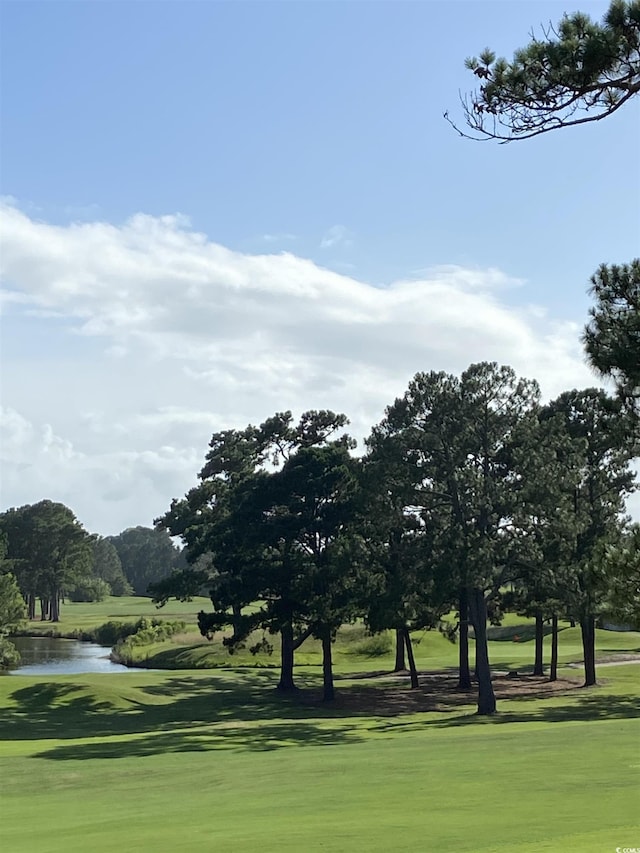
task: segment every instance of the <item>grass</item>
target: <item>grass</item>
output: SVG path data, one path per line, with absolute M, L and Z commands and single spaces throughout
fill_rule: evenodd
M 27 628 L 29 634 L 55 634 L 61 636 L 74 636 L 77 632 L 94 628 L 109 621 L 133 622 L 142 616 L 172 621 L 183 620 L 193 628 L 168 640 L 133 648 L 131 664 L 170 670 L 251 667 L 274 668 L 278 666 L 279 645 L 278 636 L 267 636 L 273 647 L 273 653 L 253 655 L 245 647 L 230 655 L 218 636 L 211 642 L 202 637 L 197 630 L 197 612 L 211 608 L 209 598 L 198 598 L 186 603 L 172 601 L 162 608 L 157 608 L 149 598 L 132 597 L 113 597 L 98 603 L 65 603 L 60 623 L 29 622 Z M 334 665 L 336 673 L 343 674 L 358 670 L 391 670 L 394 662 L 394 645 L 391 631 L 382 636 L 369 637 L 361 625 L 347 625 L 339 632 L 334 651 Z M 532 668 L 534 652 L 534 634 L 532 620 L 506 613 L 502 628 L 489 628 L 491 662 L 496 669 L 526 671 Z M 436 630 L 413 633 L 413 640 L 417 666 L 425 671 L 457 666 L 458 648 Z M 598 631 L 598 656 L 601 661 L 620 653 L 640 652 L 640 634 L 631 632 L 627 633 Z M 580 628 L 569 628 L 565 622 L 561 625 L 560 664 L 580 661 L 582 655 Z M 321 643 L 310 638 L 295 654 L 298 667 L 321 667 Z M 551 639 L 548 633 L 545 639 L 545 660 L 549 660 Z M 247 648 L 262 637 L 257 631 L 247 643 Z
M 45 683 L 26 677 L 0 679 L 0 721 L 3 817 L 0 832 L 3 848 L 13 853 L 95 851 L 276 851 L 567 850 L 598 851 L 633 845 L 637 832 L 632 826 L 637 803 L 638 682 L 633 665 L 615 667 L 615 677 L 603 687 L 546 700 L 510 700 L 497 718 L 479 719 L 466 704 L 446 713 L 389 716 L 279 699 L 272 693 L 273 673 L 152 673 L 57 678 Z M 308 690 L 316 686 L 314 678 L 307 677 Z
M 90 630 L 109 621 L 135 622 L 142 616 L 170 621 L 184 620 L 196 625 L 198 611 L 210 608 L 209 598 L 197 598 L 190 602 L 169 602 L 164 608 L 159 608 L 148 598 L 136 596 L 124 596 L 122 597 L 110 597 L 101 602 L 66 602 L 62 605 L 60 622 L 56 623 L 38 621 L 25 623 L 26 632 L 31 635 L 72 636 L 81 631 Z
M 498 716 L 479 719 L 464 695 L 442 711 L 417 711 L 411 703 L 373 702 L 372 696 L 407 697 L 412 692 L 396 680 L 351 678 L 354 671 L 388 668 L 389 657 L 353 655 L 353 647 L 364 640 L 362 630 L 355 626 L 340 640 L 340 700 L 332 707 L 317 701 L 321 678 L 312 649 L 306 653 L 313 664 L 299 667 L 300 696 L 285 700 L 272 691 L 278 673 L 272 669 L 147 672 L 102 675 L 0 678 L 0 849 L 9 853 L 108 853 L 265 851 L 343 853 L 354 851 L 472 851 L 476 853 L 566 851 L 593 853 L 638 845 L 637 809 L 639 789 L 640 685 L 638 664 L 600 668 L 601 686 L 587 690 L 576 688 L 552 697 L 500 700 Z M 457 649 L 432 631 L 416 647 L 421 669 L 453 665 Z M 511 668 L 523 669 L 532 661 L 533 642 L 493 641 L 491 653 Z M 598 632 L 599 655 L 608 657 L 639 649 L 640 635 Z M 561 633 L 561 656 L 564 661 L 579 659 L 579 633 L 569 627 Z M 566 669 L 560 674 L 577 677 L 576 670 Z M 103 618 L 123 618 L 112 610 Z

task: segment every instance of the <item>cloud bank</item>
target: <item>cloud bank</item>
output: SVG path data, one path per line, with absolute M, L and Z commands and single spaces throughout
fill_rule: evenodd
M 497 269 L 479 270 L 450 266 L 430 269 L 382 288 L 330 270 L 288 252 L 250 255 L 231 250 L 194 231 L 185 217 L 136 215 L 123 224 L 84 222 L 61 227 L 31 218 L 11 202 L 1 206 L 4 329 L 17 322 L 33 340 L 30 354 L 9 334 L 3 373 L 3 506 L 50 498 L 65 501 L 91 530 L 110 533 L 135 524 L 147 524 L 195 482 L 212 430 L 258 422 L 283 409 L 331 408 L 349 415 L 353 433 L 361 439 L 418 370 L 463 371 L 472 361 L 491 360 L 511 364 L 519 374 L 537 378 L 549 398 L 568 388 L 596 384 L 585 363 L 579 342 L 580 324 L 555 322 L 537 305 L 515 307 L 504 300 L 520 285 Z

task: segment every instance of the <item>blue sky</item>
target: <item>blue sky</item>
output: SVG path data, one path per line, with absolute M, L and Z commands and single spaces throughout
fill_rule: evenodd
M 263 420 L 277 409 L 328 406 L 345 410 L 362 436 L 417 370 L 461 370 L 472 360 L 509 359 L 520 372 L 537 377 L 548 394 L 591 381 L 577 341 L 589 306 L 588 279 L 600 262 L 625 262 L 638 254 L 640 228 L 639 101 L 603 122 L 506 146 L 461 140 L 441 117 L 445 109 L 458 116 L 458 92 L 474 86 L 463 59 L 488 45 L 507 56 L 527 41 L 530 30 L 579 8 L 600 19 L 607 3 L 521 2 L 10 2 L 2 2 L 1 189 L 10 223 L 5 240 L 5 286 L 11 295 L 3 316 L 3 402 L 6 439 L 4 506 L 50 497 L 64 501 L 96 532 L 113 533 L 126 526 L 147 523 L 196 480 L 211 429 Z

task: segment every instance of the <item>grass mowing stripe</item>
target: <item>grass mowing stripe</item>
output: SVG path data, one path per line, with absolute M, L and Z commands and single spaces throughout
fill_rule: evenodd
M 554 725 L 528 732 L 526 725 L 477 726 L 475 739 L 469 729 L 425 729 L 332 746 L 255 750 L 248 731 L 246 751 L 177 752 L 119 758 L 113 761 L 26 759 L 39 780 L 60 778 L 59 783 L 31 788 L 31 797 L 4 799 L 3 837 L 12 853 L 127 849 L 196 851 L 208 842 L 214 851 L 263 849 L 268 850 L 491 850 L 499 833 L 510 839 L 513 847 L 608 828 L 612 836 L 626 826 L 638 795 L 629 775 L 617 772 L 629 756 L 628 743 L 638 732 L 637 720 Z M 36 828 L 27 816 L 34 813 L 40 816 Z
M 477 718 L 470 703 L 439 712 L 417 711 L 409 703 L 378 712 L 358 704 L 332 708 L 308 702 L 284 701 L 272 693 L 275 671 L 258 669 L 73 676 L 0 678 L 0 849 L 9 853 L 174 853 L 262 851 L 266 852 L 391 853 L 398 851 L 471 851 L 489 853 L 580 850 L 592 853 L 640 844 L 631 819 L 638 811 L 640 667 L 625 665 L 598 670 L 602 687 L 550 697 L 501 700 L 496 718 Z M 436 634 L 425 635 L 417 650 L 423 668 L 451 665 L 458 651 Z M 492 656 L 503 666 L 516 669 L 531 664 L 532 642 L 492 641 Z M 637 651 L 638 636 L 598 632 L 600 655 Z M 386 666 L 345 653 L 340 665 L 344 674 Z M 577 630 L 566 628 L 561 637 L 564 661 L 580 657 Z M 300 667 L 300 683 L 318 690 L 319 672 Z M 359 690 L 368 680 L 339 679 L 341 696 Z M 390 680 L 388 690 L 405 689 Z

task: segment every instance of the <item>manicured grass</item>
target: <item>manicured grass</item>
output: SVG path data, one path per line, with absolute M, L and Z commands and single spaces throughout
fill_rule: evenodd
M 165 641 L 133 649 L 134 660 L 144 666 L 173 669 L 252 666 L 273 668 L 279 665 L 279 641 L 277 636 L 268 637 L 274 648 L 272 655 L 263 654 L 253 655 L 245 648 L 230 655 L 218 637 L 210 642 L 200 637 L 197 631 L 191 631 Z M 383 654 L 363 654 L 364 627 L 355 625 L 344 627 L 338 634 L 334 650 L 334 669 L 337 674 L 358 671 L 390 671 L 394 664 L 393 642 L 389 631 L 389 650 Z M 415 633 L 413 639 L 417 668 L 424 670 L 437 670 L 458 666 L 458 646 L 451 643 L 436 630 Z M 532 671 L 534 655 L 534 641 L 532 636 L 525 640 L 516 633 L 517 641 L 510 639 L 493 640 L 489 642 L 492 666 L 498 670 Z M 636 632 L 621 633 L 598 630 L 597 655 L 598 660 L 607 660 L 619 654 L 640 653 L 640 634 Z M 565 664 L 582 660 L 580 628 L 570 628 L 566 624 L 559 634 L 559 662 Z M 296 653 L 296 662 L 299 667 L 320 667 L 322 662 L 321 644 L 310 638 Z M 547 663 L 550 656 L 551 637 L 546 635 L 544 643 L 544 658 Z M 247 644 L 257 641 L 261 636 L 256 634 Z M 529 626 L 521 619 L 519 624 L 526 630 Z M 470 652 L 473 656 L 473 640 Z
M 354 627 L 354 637 L 342 637 L 338 702 L 328 707 L 318 701 L 320 676 L 317 666 L 301 666 L 297 672 L 302 694 L 290 700 L 274 694 L 275 669 L 152 672 L 39 678 L 8 676 L 0 678 L 0 849 L 9 853 L 125 853 L 281 851 L 375 852 L 416 851 L 584 851 L 593 853 L 638 845 L 640 665 L 630 664 L 599 669 L 600 686 L 586 690 L 576 688 L 550 698 L 501 700 L 497 717 L 479 719 L 463 697 L 446 711 L 416 712 L 408 702 L 366 705 L 368 684 L 391 698 L 411 695 L 404 683 L 391 679 L 349 679 L 348 672 L 389 669 L 389 659 L 349 655 L 348 647 L 362 638 Z M 457 649 L 433 631 L 418 644 L 419 667 L 430 670 L 455 663 Z M 492 655 L 521 670 L 532 659 L 532 642 L 491 641 Z M 600 654 L 631 651 L 640 646 L 638 634 L 597 633 Z M 561 635 L 562 658 L 579 659 L 579 631 L 567 628 Z M 575 669 L 563 674 L 580 678 Z
M 272 656 L 263 653 L 253 656 L 246 647 L 230 655 L 218 636 L 211 643 L 200 636 L 196 626 L 198 611 L 210 609 L 210 600 L 203 597 L 185 603 L 172 601 L 162 608 L 157 608 L 149 598 L 132 597 L 112 597 L 100 603 L 67 603 L 63 605 L 61 621 L 57 624 L 34 622 L 28 623 L 27 630 L 33 634 L 54 632 L 64 635 L 93 628 L 110 621 L 134 622 L 142 616 L 171 620 L 184 620 L 188 626 L 187 631 L 168 640 L 134 649 L 135 660 L 142 666 L 172 669 L 194 669 L 252 667 L 277 668 L 279 643 L 277 636 L 267 636 L 274 648 Z M 503 637 L 490 642 L 491 662 L 495 669 L 528 671 L 533 665 L 534 645 L 531 621 L 513 614 L 505 614 L 502 629 L 489 629 L 491 634 Z M 362 625 L 347 625 L 339 632 L 334 651 L 335 673 L 342 674 L 358 671 L 391 670 L 394 662 L 392 637 L 389 631 L 389 650 L 383 654 L 368 654 L 360 652 L 368 637 Z M 458 649 L 436 630 L 413 633 L 413 637 L 417 666 L 424 670 L 435 670 L 457 666 Z M 617 654 L 640 653 L 640 634 L 598 631 L 598 659 L 609 659 Z M 559 654 L 560 663 L 578 662 L 583 656 L 579 628 L 569 628 L 565 622 L 560 633 Z M 321 667 L 321 645 L 311 638 L 295 653 L 298 667 Z M 545 636 L 545 662 L 550 658 L 550 638 Z M 247 645 L 248 647 L 263 636 L 257 632 Z
M 478 719 L 467 705 L 447 713 L 388 715 L 329 709 L 273 695 L 273 673 L 153 673 L 57 678 L 44 683 L 30 677 L 0 679 L 0 715 L 3 849 L 17 853 L 73 853 L 83 851 L 281 851 L 564 850 L 599 851 L 637 844 L 638 762 L 636 747 L 639 734 L 637 667 L 611 667 L 612 680 L 605 686 L 547 700 L 510 700 L 495 719 Z
M 62 605 L 60 621 L 56 623 L 38 621 L 25 623 L 25 627 L 29 634 L 50 634 L 69 635 L 78 631 L 91 629 L 110 621 L 134 622 L 143 616 L 168 620 L 183 620 L 191 624 L 196 625 L 198 611 L 210 608 L 211 604 L 208 598 L 198 598 L 186 603 L 172 601 L 162 608 L 158 608 L 149 598 L 137 596 L 124 596 L 122 597 L 110 597 L 101 602 L 86 603 L 82 602 L 66 602 Z

